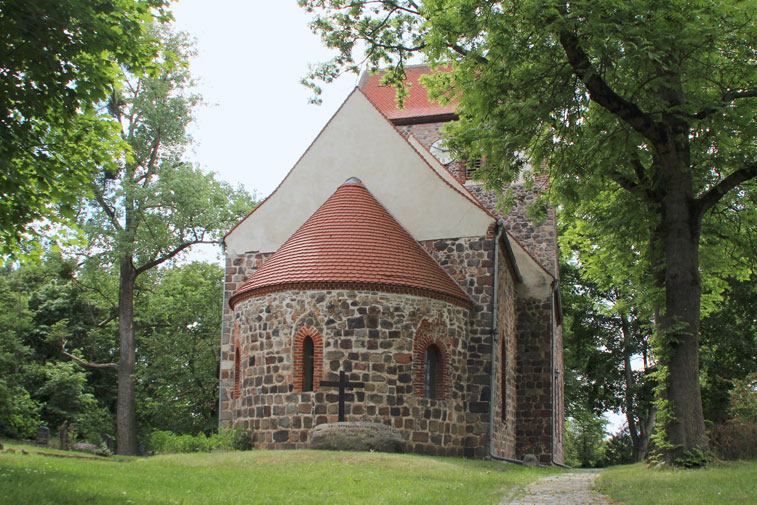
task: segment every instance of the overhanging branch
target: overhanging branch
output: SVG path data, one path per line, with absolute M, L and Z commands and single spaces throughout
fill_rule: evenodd
M 567 30 L 560 30 L 559 35 L 560 43 L 574 72 L 584 84 L 589 92 L 591 99 L 630 126 L 652 142 L 659 142 L 664 141 L 664 129 L 634 103 L 627 100 L 615 92 L 592 66 L 589 58 L 581 46 L 578 37 L 574 34 Z
M 94 363 L 88 362 L 66 351 L 65 346 L 67 342 L 65 339 L 61 341 L 61 351 L 63 355 L 68 357 L 72 359 L 83 366 L 90 368 L 102 369 L 106 368 L 113 369 L 117 369 L 118 365 L 114 363 Z
M 695 205 L 695 212 L 697 217 L 701 219 L 707 211 L 726 195 L 730 191 L 735 188 L 740 184 L 750 179 L 757 177 L 757 161 L 732 173 L 726 177 L 696 200 Z

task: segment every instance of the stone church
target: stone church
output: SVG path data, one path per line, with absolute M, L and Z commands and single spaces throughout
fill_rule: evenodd
M 220 423 L 252 429 L 257 448 L 309 448 L 313 427 L 339 420 L 339 390 L 331 383 L 345 378 L 355 384 L 342 398 L 344 420 L 386 424 L 402 437 L 407 452 L 480 458 L 520 459 L 532 453 L 544 464 L 564 462 L 563 350 L 554 212 L 538 223 L 525 218 L 525 209 L 548 184 L 547 176 L 536 173 L 536 187 L 511 186 L 517 202 L 504 214 L 497 205 L 501 195 L 485 190 L 461 161 L 452 160 L 439 136 L 442 125 L 457 118 L 453 107 L 430 103 L 418 77 L 429 69 L 421 66 L 408 68 L 411 91 L 403 110 L 396 107 L 393 88 L 379 85 L 380 76 L 366 74 L 274 192 L 225 236 L 226 266 L 220 382 Z

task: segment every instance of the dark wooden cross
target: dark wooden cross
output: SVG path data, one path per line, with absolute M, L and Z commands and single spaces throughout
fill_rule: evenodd
M 344 422 L 345 416 L 345 388 L 364 388 L 365 384 L 362 382 L 350 382 L 347 378 L 345 372 L 341 369 L 339 377 L 339 381 L 321 381 L 320 386 L 339 387 L 339 399 L 338 422 Z

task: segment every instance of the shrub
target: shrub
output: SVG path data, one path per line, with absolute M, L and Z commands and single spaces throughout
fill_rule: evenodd
M 150 447 L 156 453 L 182 453 L 240 450 L 246 450 L 251 449 L 251 431 L 233 427 L 222 427 L 218 432 L 207 437 L 203 432 L 196 435 L 176 435 L 167 431 L 155 430 L 150 437 Z
M 753 423 L 746 423 L 736 420 L 732 420 L 720 425 L 717 425 L 710 430 L 710 447 L 716 453 L 719 458 L 726 460 L 738 460 L 740 459 L 751 460 L 757 459 L 757 424 Z
M 605 442 L 604 451 L 604 456 L 602 466 L 609 466 L 627 464 L 633 463 L 633 442 L 627 426 L 626 426 L 613 435 L 610 439 Z
M 753 373 L 742 379 L 736 379 L 732 381 L 734 386 L 731 392 L 730 407 L 730 411 L 734 419 L 743 423 L 750 424 L 757 424 L 757 373 Z

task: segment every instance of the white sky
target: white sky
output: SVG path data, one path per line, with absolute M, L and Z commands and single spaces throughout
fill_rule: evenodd
M 207 104 L 196 111 L 196 119 L 190 130 L 196 143 L 187 153 L 187 160 L 198 163 L 203 169 L 217 173 L 217 178 L 235 184 L 242 183 L 249 192 L 257 191 L 259 198 L 271 193 L 306 149 L 356 84 L 357 76 L 351 74 L 324 88 L 323 105 L 317 106 L 307 103 L 312 91 L 298 83 L 307 72 L 308 64 L 327 60 L 330 55 L 318 38 L 310 32 L 306 12 L 297 6 L 296 0 L 253 1 L 235 0 L 180 0 L 172 5 L 177 29 L 188 33 L 196 39 L 198 54 L 191 66 L 192 75 L 198 80 L 198 90 Z

